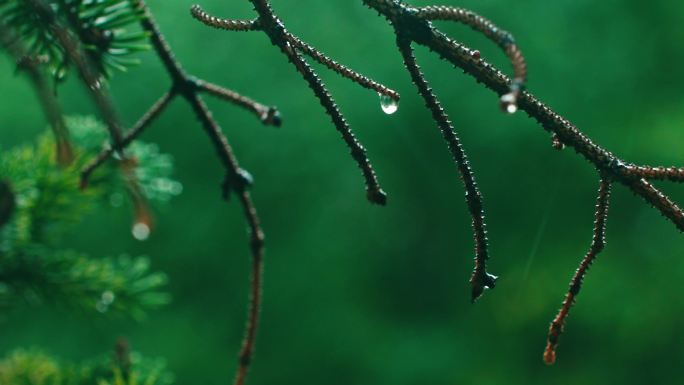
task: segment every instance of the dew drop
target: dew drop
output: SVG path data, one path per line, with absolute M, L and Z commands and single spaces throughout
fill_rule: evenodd
M 151 231 L 149 226 L 147 223 L 141 222 L 137 222 L 132 228 L 132 234 L 133 236 L 136 240 L 143 241 L 148 239 Z
M 110 305 L 114 302 L 115 298 L 115 294 L 112 291 L 108 290 L 103 292 L 101 298 L 101 302 L 106 305 Z
M 500 101 L 501 105 L 501 109 L 505 112 L 509 114 L 514 114 L 518 109 L 516 97 L 513 93 L 509 93 L 502 96 L 501 97 Z
M 105 313 L 109 310 L 109 306 L 100 301 L 98 301 L 95 306 L 97 311 L 101 313 Z
M 380 98 L 381 107 L 384 113 L 390 115 L 395 113 L 398 109 L 398 101 L 394 99 L 389 96 L 381 94 L 379 94 Z

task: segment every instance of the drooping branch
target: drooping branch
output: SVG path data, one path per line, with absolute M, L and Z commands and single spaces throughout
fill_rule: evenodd
M 497 277 L 487 273 L 486 268 L 488 257 L 488 244 L 482 197 L 466 154 L 454 129 L 439 101 L 433 92 L 418 65 L 415 58 L 409 41 L 398 35 L 397 40 L 398 47 L 402 55 L 406 67 L 414 83 L 442 133 L 458 169 L 466 191 L 466 201 L 472 220 L 475 244 L 475 268 L 470 280 L 472 288 L 471 298 L 473 302 L 488 288 L 494 288 Z
M 446 7 L 414 8 L 399 0 L 363 0 L 364 4 L 376 11 L 390 22 L 398 38 L 405 47 L 412 43 L 424 46 L 498 94 L 507 112 L 513 113 L 519 109 L 524 111 L 552 135 L 553 144 L 558 150 L 568 146 L 587 160 L 595 168 L 602 179 L 602 192 L 599 198 L 599 204 L 605 198 L 605 209 L 601 203 L 597 215 L 602 217 L 596 232 L 601 238 L 589 254 L 587 266 L 602 247 L 602 236 L 610 183 L 620 183 L 659 211 L 680 230 L 684 232 L 684 212 L 665 194 L 650 184 L 648 180 L 667 180 L 677 182 L 684 182 L 684 168 L 639 166 L 627 162 L 595 143 L 568 120 L 554 111 L 521 86 L 516 99 L 507 96 L 514 92 L 526 67 L 517 47 L 505 46 L 515 69 L 514 79 L 510 79 L 494 66 L 484 60 L 471 49 L 449 38 L 433 26 L 429 20 L 453 20 L 465 23 L 489 36 L 495 37 L 502 31 L 490 22 L 469 11 Z M 416 71 L 409 61 L 407 68 L 417 83 L 425 82 L 422 76 L 416 81 Z M 545 355 L 549 363 L 555 347 L 555 341 Z M 405 56 L 406 48 L 400 49 Z M 435 118 L 439 125 L 441 120 Z M 579 278 L 585 273 L 586 267 Z
M 338 63 L 304 42 L 286 30 L 281 20 L 275 15 L 268 1 L 262 0 L 251 0 L 258 15 L 257 19 L 250 21 L 234 20 L 217 18 L 202 10 L 199 5 L 192 6 L 191 13 L 197 20 L 211 27 L 235 31 L 258 30 L 263 31 L 270 39 L 272 43 L 280 49 L 308 84 L 324 108 L 349 149 L 353 158 L 361 170 L 365 180 L 368 201 L 382 205 L 386 204 L 386 194 L 381 188 L 374 170 L 367 156 L 366 150 L 356 137 L 332 97 L 319 77 L 302 56 L 304 54 L 310 57 L 341 75 L 364 87 L 375 91 L 382 96 L 390 98 L 396 103 L 399 99 L 399 94 L 385 86 Z
M 563 331 L 566 318 L 580 291 L 585 275 L 597 256 L 605 248 L 605 239 L 606 225 L 611 189 L 611 182 L 606 179 L 601 179 L 599 186 L 596 208 L 593 237 L 589 250 L 581 262 L 572 279 L 566 296 L 559 312 L 551 324 L 549 330 L 547 346 L 544 353 L 544 361 L 549 365 L 554 363 L 556 359 L 556 349 L 559 338 Z
M 252 181 L 248 172 L 241 168 L 232 148 L 219 125 L 213 117 L 211 112 L 200 96 L 200 92 L 206 92 L 254 112 L 264 124 L 279 126 L 281 121 L 279 112 L 273 107 L 268 107 L 225 88 L 202 81 L 188 74 L 177 60 L 159 28 L 149 9 L 143 0 L 131 0 L 135 6 L 142 11 L 141 27 L 148 33 L 154 50 L 172 81 L 171 89 L 167 95 L 182 97 L 190 106 L 213 145 L 226 172 L 226 181 L 223 186 L 226 197 L 231 193 L 237 194 L 250 231 L 250 243 L 252 262 L 249 307 L 245 333 L 239 356 L 239 364 L 235 384 L 243 384 L 252 357 L 256 338 L 262 294 L 261 288 L 264 247 L 264 235 L 256 209 L 248 191 Z M 153 119 L 168 101 L 163 97 L 146 115 Z M 139 124 L 141 129 L 148 124 Z M 144 118 L 140 123 L 145 123 Z
M 17 69 L 26 74 L 32 85 L 38 97 L 41 106 L 55 137 L 57 161 L 58 165 L 65 167 L 71 164 L 74 159 L 74 153 L 69 138 L 69 133 L 65 123 L 59 102 L 50 88 L 44 74 L 40 67 L 40 58 L 29 57 L 28 52 L 22 45 L 19 39 L 12 33 L 11 29 L 2 22 L 0 22 L 0 46 L 2 46 L 17 64 Z

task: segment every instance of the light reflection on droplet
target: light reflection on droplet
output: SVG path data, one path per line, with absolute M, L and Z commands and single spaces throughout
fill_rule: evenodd
M 132 230 L 132 234 L 134 238 L 140 241 L 144 241 L 144 240 L 148 239 L 151 232 L 151 230 L 148 224 L 143 222 L 138 222 L 133 225 Z
M 384 113 L 390 115 L 395 113 L 398 109 L 398 101 L 394 99 L 389 96 L 381 94 L 379 94 L 380 97 L 381 107 Z
M 516 95 L 512 93 L 507 93 L 509 94 L 502 95 L 500 101 L 501 105 L 501 109 L 505 112 L 509 114 L 513 114 L 518 111 L 517 100 Z
M 97 311 L 101 313 L 105 313 L 109 310 L 110 306 L 114 301 L 115 299 L 115 295 L 112 291 L 108 290 L 107 290 L 102 293 L 102 294 L 99 300 L 96 302 L 95 307 Z
M 105 313 L 108 311 L 109 307 L 110 306 L 106 305 L 100 301 L 98 301 L 95 306 L 97 311 L 101 313 Z
M 103 291 L 101 298 L 101 302 L 106 305 L 110 305 L 114 302 L 115 298 L 115 294 L 112 291 L 108 290 L 104 292 Z

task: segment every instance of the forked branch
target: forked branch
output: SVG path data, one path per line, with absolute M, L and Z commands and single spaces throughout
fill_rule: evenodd
M 155 52 L 163 64 L 171 79 L 171 87 L 165 96 L 156 103 L 131 132 L 131 136 L 138 135 L 163 109 L 174 95 L 180 96 L 188 103 L 213 144 L 226 173 L 226 182 L 223 187 L 226 197 L 233 192 L 239 199 L 250 233 L 250 245 L 252 260 L 249 307 L 245 333 L 239 357 L 239 366 L 236 380 L 236 384 L 242 384 L 252 357 L 258 324 L 262 293 L 261 288 L 264 248 L 264 235 L 257 212 L 249 192 L 252 180 L 248 172 L 241 168 L 232 148 L 212 114 L 200 96 L 200 92 L 206 92 L 251 111 L 265 124 L 279 126 L 281 122 L 279 112 L 273 107 L 268 107 L 230 90 L 198 79 L 188 74 L 175 57 L 146 4 L 143 0 L 131 0 L 142 12 L 141 26 L 148 33 Z M 107 158 L 102 153 L 100 157 Z
M 365 180 L 368 201 L 382 205 L 386 203 L 386 193 L 382 190 L 372 165 L 367 156 L 366 150 L 356 137 L 330 94 L 322 81 L 302 56 L 303 53 L 344 77 L 349 79 L 362 86 L 375 91 L 382 96 L 398 101 L 399 94 L 383 85 L 336 62 L 292 34 L 286 30 L 281 20 L 275 15 L 268 1 L 262 0 L 251 0 L 258 15 L 257 19 L 249 21 L 225 19 L 221 19 L 208 14 L 198 5 L 192 6 L 191 11 L 193 17 L 208 26 L 225 30 L 240 31 L 251 31 L 258 30 L 264 32 L 270 39 L 272 43 L 280 49 L 308 84 L 324 108 L 349 149 L 353 158 L 361 170 Z
M 611 189 L 611 182 L 606 179 L 601 179 L 600 181 L 596 206 L 593 237 L 589 250 L 580 264 L 570 283 L 569 290 L 559 312 L 551 324 L 549 330 L 547 346 L 544 353 L 544 361 L 549 365 L 554 363 L 556 359 L 556 349 L 559 338 L 563 331 L 566 319 L 573 304 L 580 291 L 585 275 L 599 253 L 604 249 L 605 245 L 606 222 L 608 212 Z
M 677 182 L 684 182 L 684 167 L 663 167 L 639 166 L 628 163 L 595 143 L 569 121 L 554 111 L 524 89 L 521 83 L 526 73 L 526 66 L 519 49 L 514 44 L 508 34 L 487 20 L 467 10 L 449 7 L 434 7 L 416 8 L 397 0 L 363 0 L 366 5 L 386 18 L 394 29 L 407 68 L 417 86 L 421 95 L 431 97 L 427 83 L 410 56 L 410 44 L 415 43 L 424 46 L 500 95 L 502 105 L 507 112 L 512 113 L 520 109 L 524 111 L 552 135 L 554 147 L 560 149 L 567 145 L 593 165 L 601 179 L 601 184 L 594 241 L 590 251 L 580 267 L 559 315 L 552 324 L 545 360 L 550 363 L 555 359 L 555 348 L 564 320 L 575 297 L 579 291 L 579 286 L 590 264 L 603 247 L 606 215 L 611 184 L 617 182 L 626 187 L 656 209 L 680 230 L 684 232 L 684 212 L 666 195 L 652 185 L 648 180 L 667 180 Z M 506 76 L 494 66 L 481 58 L 479 53 L 449 38 L 431 24 L 430 20 L 451 20 L 464 23 L 483 33 L 505 49 L 514 67 L 514 79 Z M 444 118 L 436 114 L 438 102 L 433 101 L 428 104 L 438 125 L 444 130 Z M 475 281 L 473 288 L 475 294 L 478 285 Z

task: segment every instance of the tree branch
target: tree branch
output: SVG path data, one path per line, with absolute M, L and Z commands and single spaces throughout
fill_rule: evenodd
M 466 191 L 466 201 L 472 220 L 475 244 L 475 268 L 470 280 L 472 288 L 471 298 L 473 302 L 482 295 L 485 289 L 494 287 L 497 277 L 486 272 L 486 264 L 489 257 L 487 234 L 483 208 L 482 197 L 466 154 L 454 129 L 439 101 L 433 92 L 417 64 L 409 41 L 398 35 L 397 44 L 409 73 L 420 94 L 423 98 L 427 108 L 431 111 L 433 118 L 437 123 L 447 144 L 458 169 Z
M 264 124 L 280 125 L 280 116 L 276 108 L 264 106 L 234 92 L 202 81 L 188 75 L 176 59 L 146 4 L 143 0 L 133 0 L 136 7 L 143 11 L 144 16 L 141 22 L 142 28 L 150 34 L 150 39 L 157 55 L 163 64 L 172 81 L 172 90 L 185 99 L 192 109 L 213 145 L 226 172 L 226 181 L 224 194 L 235 193 L 238 197 L 250 230 L 250 242 L 252 258 L 252 264 L 249 307 L 245 333 L 239 357 L 239 365 L 235 380 L 236 385 L 243 384 L 253 353 L 258 325 L 262 294 L 262 279 L 264 244 L 264 235 L 257 212 L 248 190 L 251 184 L 249 173 L 240 167 L 233 150 L 223 132 L 199 94 L 202 90 L 230 101 L 256 113 Z
M 177 94 L 173 90 L 166 93 L 154 104 L 147 111 L 135 125 L 125 135 L 122 139 L 122 146 L 126 147 L 141 135 L 146 128 L 161 114 Z M 81 171 L 81 189 L 86 187 L 90 177 L 94 171 L 108 160 L 112 156 L 115 151 L 111 146 L 103 150 L 93 159 L 89 163 L 85 165 Z
M 589 250 L 580 264 L 570 283 L 569 290 L 559 312 L 551 324 L 549 330 L 547 346 L 544 353 L 544 361 L 550 365 L 554 363 L 556 359 L 556 349 L 559 338 L 563 331 L 565 322 L 571 308 L 575 301 L 576 296 L 579 294 L 583 280 L 589 268 L 599 253 L 604 249 L 605 245 L 606 222 L 607 218 L 611 189 L 611 182 L 605 179 L 600 179 L 596 208 L 593 239 Z
M 603 247 L 603 237 L 611 183 L 619 182 L 659 211 L 680 230 L 684 232 L 684 212 L 666 195 L 649 183 L 649 180 L 668 180 L 676 182 L 684 182 L 684 168 L 670 167 L 637 166 L 627 162 L 595 143 L 568 120 L 551 109 L 529 92 L 523 90 L 522 81 L 526 72 L 526 66 L 518 48 L 512 44 L 512 38 L 489 21 L 467 10 L 448 7 L 436 7 L 414 8 L 399 0 L 362 0 L 366 5 L 386 18 L 394 29 L 406 66 L 433 114 L 433 118 L 444 131 L 446 118 L 441 115 L 441 110 L 410 54 L 410 43 L 416 43 L 424 46 L 501 96 L 502 105 L 509 114 L 515 112 L 518 108 L 524 111 L 552 135 L 553 146 L 558 149 L 568 146 L 587 160 L 597 170 L 602 180 L 599 195 L 594 241 L 590 250 L 577 273 L 562 309 L 551 327 L 545 361 L 552 362 L 555 358 L 555 346 L 565 318 L 577 293 L 583 276 L 596 255 Z M 433 26 L 429 21 L 438 19 L 459 21 L 471 26 L 503 46 L 514 65 L 514 79 L 509 78 L 491 64 L 485 61 L 471 49 L 449 38 Z
M 48 85 L 44 73 L 40 68 L 40 64 L 38 58 L 31 58 L 27 56 L 27 50 L 22 46 L 20 41 L 16 38 L 8 26 L 0 21 L 0 44 L 9 54 L 17 64 L 17 68 L 26 74 L 32 85 L 37 95 L 44 113 L 55 137 L 57 162 L 62 167 L 67 167 L 73 162 L 74 158 L 73 150 L 69 138 L 69 133 L 65 123 L 61 108 L 54 94 Z
M 355 136 L 327 89 L 316 73 L 306 62 L 299 52 L 305 54 L 339 74 L 366 88 L 371 89 L 395 101 L 399 101 L 399 94 L 385 86 L 338 63 L 304 42 L 286 30 L 281 20 L 275 14 L 267 0 L 251 0 L 258 17 L 253 23 L 254 27 L 248 30 L 261 30 L 268 36 L 273 44 L 279 48 L 302 76 L 319 100 L 346 144 L 364 176 L 368 201 L 382 205 L 386 204 L 387 195 L 381 188 L 372 165 L 369 160 L 365 149 Z M 208 14 L 197 5 L 192 5 L 191 14 L 199 21 L 209 26 L 216 28 L 235 30 L 235 20 L 217 18 Z

